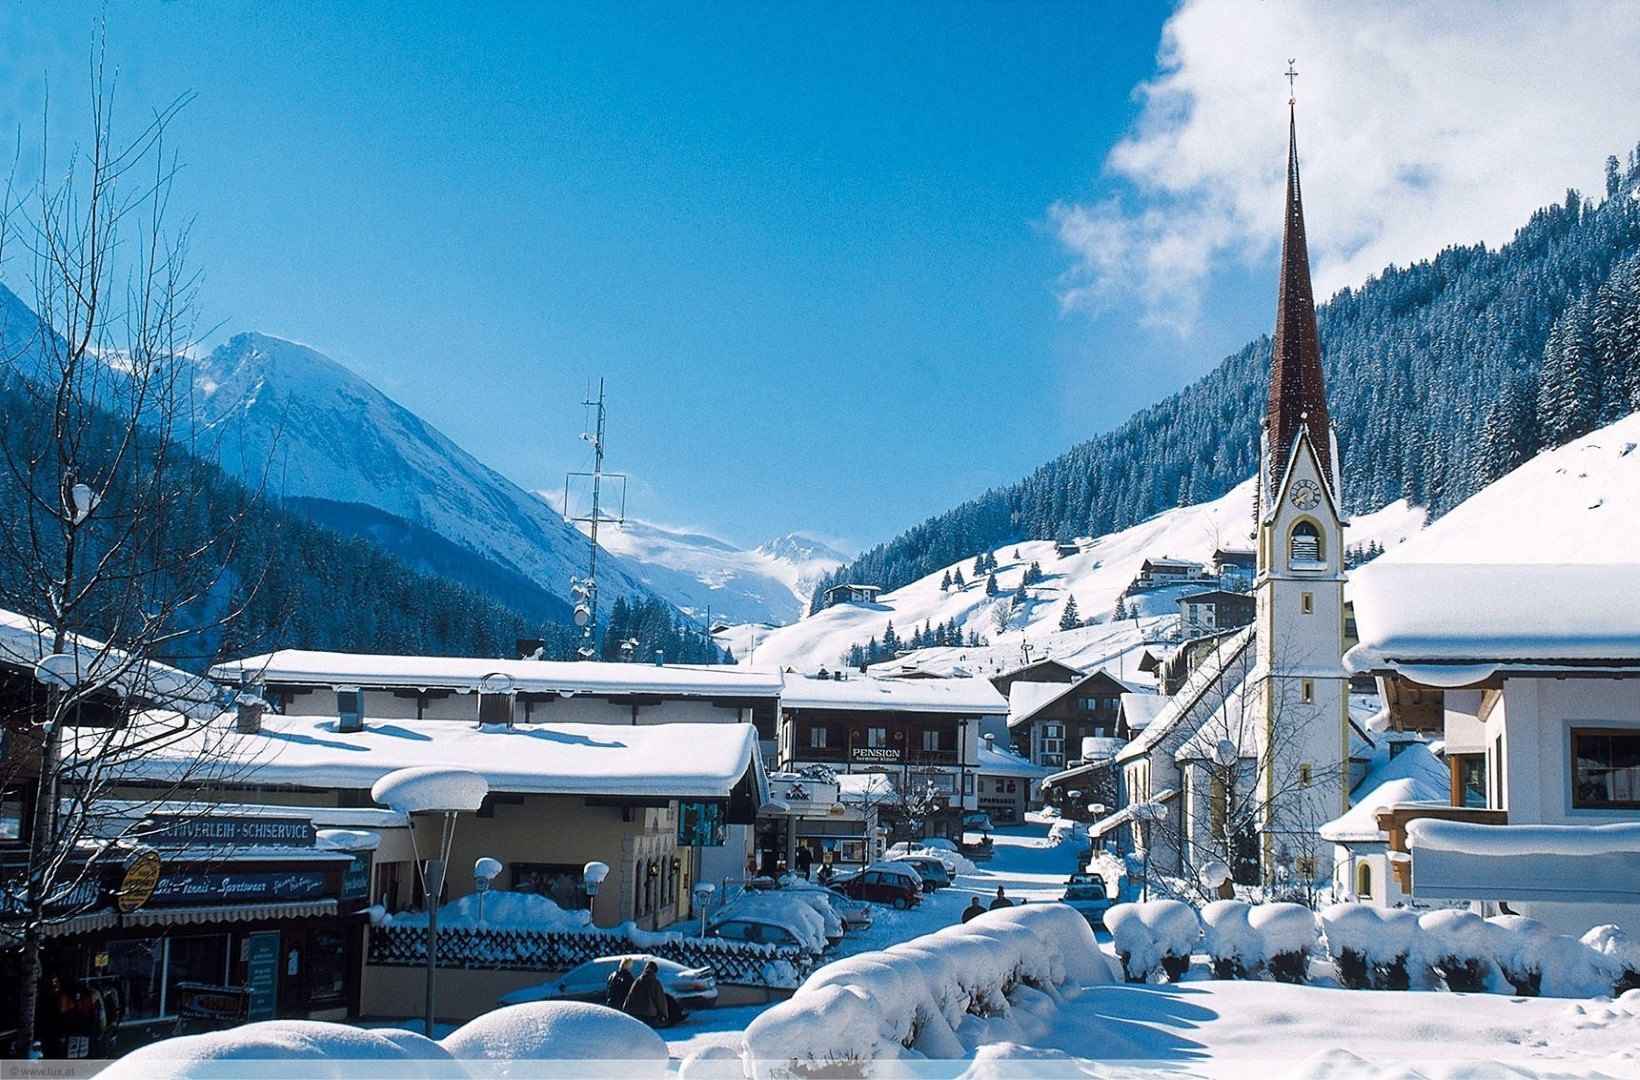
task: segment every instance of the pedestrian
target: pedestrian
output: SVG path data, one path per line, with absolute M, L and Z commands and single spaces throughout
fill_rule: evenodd
M 633 957 L 623 957 L 615 971 L 611 973 L 606 984 L 606 1002 L 611 1008 L 624 1009 L 628 995 L 634 982 L 632 971 Z
M 986 908 L 977 894 L 971 897 L 969 906 L 964 910 L 961 917 L 961 921 L 965 924 L 985 912 Z
M 1004 891 L 1004 887 L 998 886 L 995 897 L 989 905 L 989 910 L 995 910 L 1012 907 L 1014 902 L 1007 898 Z
M 624 1004 L 624 1012 L 654 1027 L 664 1026 L 669 1018 L 669 1008 L 666 994 L 659 980 L 657 964 L 652 959 L 644 967 L 640 976 L 632 986 Z
M 804 879 L 808 881 L 813 863 L 813 854 L 810 848 L 806 846 L 798 847 L 796 855 L 797 870 Z
M 821 885 L 829 887 L 833 877 L 833 873 L 831 864 L 827 863 L 822 865 L 821 869 L 818 874 L 818 880 Z

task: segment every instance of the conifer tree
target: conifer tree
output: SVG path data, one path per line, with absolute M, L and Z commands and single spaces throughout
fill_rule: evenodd
M 1058 626 L 1061 631 L 1074 629 L 1082 626 L 1075 597 L 1071 594 L 1068 598 L 1061 615 Z
M 959 566 L 954 572 L 952 579 L 953 585 L 959 590 L 964 589 L 967 583 Z
M 999 589 L 995 573 L 991 573 L 987 575 L 985 590 L 985 595 L 989 597 L 994 597 L 998 595 Z
M 1128 612 L 1124 597 L 1119 597 L 1113 615 L 1113 620 L 1118 621 L 1125 620 L 1128 616 Z
M 952 586 L 953 582 L 949 568 L 945 573 L 940 584 L 940 589 L 942 593 L 948 592 Z

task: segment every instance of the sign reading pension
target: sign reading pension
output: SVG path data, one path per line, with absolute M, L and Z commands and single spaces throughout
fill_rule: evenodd
M 852 760 L 866 762 L 899 762 L 901 758 L 901 751 L 896 747 L 853 746 L 851 750 Z
M 196 815 L 153 815 L 143 823 L 144 840 L 157 844 L 184 845 L 206 844 L 241 846 L 282 846 L 313 847 L 315 842 L 315 829 L 310 819 L 292 817 Z

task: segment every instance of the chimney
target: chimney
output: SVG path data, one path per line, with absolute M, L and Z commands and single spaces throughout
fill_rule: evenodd
M 340 733 L 362 733 L 364 729 L 362 710 L 362 691 L 357 688 L 336 688 L 338 725 L 336 730 Z
M 994 733 L 988 732 L 982 735 L 987 750 L 994 750 L 995 737 Z
M 663 667 L 665 663 L 665 655 L 664 650 L 656 649 L 654 653 L 654 664 L 658 667 Z
M 533 639 L 517 638 L 515 646 L 515 652 L 518 659 L 525 660 L 539 660 L 543 658 L 545 643 L 544 639 Z
M 247 675 L 242 678 L 236 705 L 236 731 L 241 734 L 259 734 L 262 717 L 267 705 Z

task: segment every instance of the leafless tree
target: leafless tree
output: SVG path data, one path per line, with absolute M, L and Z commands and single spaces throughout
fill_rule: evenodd
M 159 661 L 169 659 L 201 667 L 221 645 L 256 582 L 227 574 L 255 495 L 221 480 L 211 433 L 196 428 L 189 363 L 196 278 L 186 265 L 187 229 L 170 227 L 166 214 L 179 164 L 165 142 L 184 97 L 145 119 L 129 142 L 115 139 L 113 86 L 99 49 L 91 61 L 90 136 L 60 153 L 51 143 L 49 110 L 41 125 L 38 180 L 8 182 L 0 208 L 0 272 L 28 296 L 33 315 L 9 303 L 0 322 L 0 396 L 8 429 L 0 443 L 0 607 L 6 610 L 0 668 L 9 674 L 5 791 L 25 791 L 26 860 L 4 865 L 2 942 L 21 950 L 23 975 L 17 1024 L 24 1053 L 35 1040 L 42 940 L 51 927 L 107 901 L 98 889 L 141 842 L 142 801 L 158 802 L 197 787 L 221 763 L 198 719 L 215 711 L 211 686 Z M 185 739 L 199 758 L 133 801 L 115 798 L 134 761 Z

